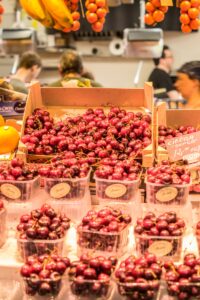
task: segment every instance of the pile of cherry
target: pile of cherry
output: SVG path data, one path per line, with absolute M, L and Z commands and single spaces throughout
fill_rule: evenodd
M 125 159 L 139 157 L 142 153 L 142 149 L 148 146 L 151 142 L 151 117 L 140 112 L 135 113 L 127 111 L 113 106 L 107 114 L 102 108 L 94 109 L 88 108 L 84 114 L 73 117 L 66 117 L 64 121 L 55 122 L 48 112 L 41 109 L 35 109 L 32 115 L 29 116 L 26 121 L 24 135 L 21 140 L 27 147 L 29 153 L 39 155 L 51 155 L 55 153 L 60 153 L 67 150 L 72 151 L 80 156 L 80 154 L 99 159 L 108 157 L 112 159 Z M 159 145 L 165 148 L 165 140 L 182 135 L 188 134 L 197 131 L 193 126 L 181 126 L 176 129 L 164 126 L 159 126 Z

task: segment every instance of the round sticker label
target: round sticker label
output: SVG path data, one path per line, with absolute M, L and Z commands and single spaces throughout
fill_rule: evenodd
M 109 185 L 106 189 L 105 192 L 106 196 L 110 197 L 108 198 L 113 198 L 113 199 L 121 197 L 126 194 L 127 190 L 126 186 L 122 184 L 111 184 L 113 185 Z
M 152 254 L 154 254 L 159 257 L 165 256 L 169 254 L 172 250 L 172 248 L 173 248 L 171 243 L 167 241 L 163 240 L 159 241 L 157 241 L 153 242 L 149 248 L 148 247 L 148 252 Z
M 178 193 L 178 192 L 177 188 L 173 187 L 163 187 L 165 188 L 161 188 L 156 194 L 156 199 L 161 202 L 166 202 L 171 201 L 177 197 Z
M 55 185 L 51 188 L 50 193 L 50 195 L 52 198 L 59 199 L 64 197 L 67 196 L 70 191 L 71 188 L 69 184 L 67 183 L 59 183 Z
M 21 192 L 19 188 L 12 184 L 4 183 L 6 184 L 2 184 L 0 188 L 1 192 L 4 196 L 13 200 L 16 200 L 20 198 L 21 196 Z

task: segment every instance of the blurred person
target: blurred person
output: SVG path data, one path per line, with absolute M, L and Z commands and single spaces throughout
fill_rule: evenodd
M 10 76 L 10 84 L 13 86 L 14 90 L 23 93 L 28 93 L 28 85 L 30 82 L 38 77 L 41 71 L 42 67 L 42 63 L 41 59 L 39 55 L 33 52 L 25 52 L 21 57 L 15 74 Z
M 88 87 L 101 87 L 101 84 L 98 83 L 92 79 L 83 76 L 83 62 L 81 56 L 76 51 L 69 49 L 65 51 L 64 51 L 60 59 L 58 68 L 60 73 L 61 77 L 62 78 L 57 81 L 50 84 L 48 85 L 51 87 L 65 87 L 69 86 Z
M 200 109 L 200 61 L 192 61 L 187 63 L 181 66 L 181 67 L 177 72 L 177 79 L 175 85 L 177 89 L 181 94 L 183 98 L 187 100 L 187 104 L 183 108 Z
M 159 58 L 155 58 L 154 61 L 155 67 L 150 75 L 148 79 L 148 81 L 149 81 L 153 83 L 154 90 L 155 89 L 155 94 L 160 98 L 169 98 L 173 100 L 181 98 L 178 92 L 176 91 L 171 78 L 169 74 L 172 70 L 173 61 L 173 57 L 172 53 L 170 49 L 167 45 L 164 45 L 161 57 Z M 162 90 L 160 96 L 158 91 L 157 95 L 156 90 L 159 90 L 159 89 Z

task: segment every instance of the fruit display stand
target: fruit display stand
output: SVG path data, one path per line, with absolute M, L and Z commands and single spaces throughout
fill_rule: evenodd
M 43 108 L 47 110 L 55 120 L 60 120 L 65 116 L 75 116 L 83 112 L 88 108 L 103 107 L 105 110 L 111 106 L 119 106 L 127 109 L 130 111 L 140 111 L 145 112 L 146 108 L 149 112 L 152 106 L 153 92 L 151 84 L 146 83 L 143 89 L 139 89 L 107 88 L 56 88 L 40 87 L 39 83 L 36 83 L 31 86 L 25 109 L 21 134 L 23 137 L 26 118 L 37 108 Z M 17 156 L 26 159 L 26 147 L 21 142 L 18 149 Z M 27 154 L 27 161 L 37 161 L 45 157 L 44 156 L 36 155 L 31 155 Z

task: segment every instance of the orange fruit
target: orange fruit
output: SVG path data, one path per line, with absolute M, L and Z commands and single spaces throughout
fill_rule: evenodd
M 163 6 L 159 7 L 159 9 L 160 10 L 164 13 L 167 13 L 168 9 L 168 6 Z
M 194 30 L 198 30 L 199 28 L 199 19 L 193 19 L 192 21 L 191 19 L 190 26 L 193 31 Z
M 182 1 L 180 5 L 180 8 L 182 12 L 187 12 L 191 7 L 191 2 L 189 1 Z
M 153 25 L 155 22 L 154 18 L 153 18 L 152 14 L 145 14 L 145 24 L 149 25 Z
M 15 150 L 18 144 L 19 140 L 19 134 L 17 130 L 14 127 L 10 126 L 1 126 L 0 129 L 0 154 L 4 154 L 12 152 Z
M 181 14 L 179 19 L 182 24 L 186 24 L 186 25 L 190 23 L 190 19 L 188 15 L 189 14 L 183 13 L 185 14 Z
M 191 3 L 192 8 L 193 7 L 197 7 L 197 9 L 200 5 L 200 0 L 192 0 L 190 1 Z
M 199 15 L 199 9 L 195 8 L 191 8 L 188 10 L 188 14 L 191 19 L 196 19 Z
M 164 13 L 162 11 L 158 10 L 156 10 L 153 14 L 153 19 L 157 22 L 162 22 L 164 19 Z
M 185 24 L 182 24 L 181 27 L 182 32 L 185 33 L 190 33 L 192 30 L 190 26 Z
M 161 4 L 160 0 L 151 0 L 151 3 L 156 7 L 160 7 L 161 5 Z
M 154 12 L 156 8 L 155 7 L 151 2 L 147 2 L 145 6 L 146 11 L 149 13 L 150 13 Z
M 5 122 L 3 117 L 4 116 L 0 115 L 0 127 L 4 125 Z

